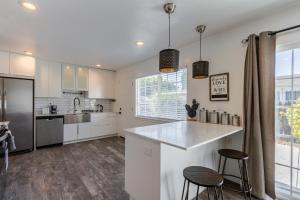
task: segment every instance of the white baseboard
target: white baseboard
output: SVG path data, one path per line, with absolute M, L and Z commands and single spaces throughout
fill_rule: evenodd
M 76 140 L 71 141 L 63 142 L 63 145 L 71 144 L 75 143 L 84 142 L 88 141 L 101 139 L 105 138 L 118 136 L 118 134 L 111 134 L 109 135 L 101 136 L 89 138 L 82 139 Z

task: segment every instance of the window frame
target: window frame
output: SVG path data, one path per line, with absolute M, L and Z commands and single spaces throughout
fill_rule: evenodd
M 140 76 L 136 78 L 133 80 L 134 92 L 134 106 L 133 104 L 134 117 L 137 119 L 150 121 L 155 122 L 170 122 L 181 121 L 184 119 L 174 119 L 158 117 L 154 117 L 148 116 L 138 115 L 137 112 L 137 105 L 138 101 L 137 96 L 137 80 L 141 78 L 144 78 L 152 76 L 158 76 L 163 74 L 161 73 L 157 73 L 153 74 L 149 74 L 142 76 Z M 187 102 L 188 96 L 188 72 L 187 68 L 181 68 L 177 71 L 184 70 L 185 70 L 186 76 L 186 90 L 185 103 Z

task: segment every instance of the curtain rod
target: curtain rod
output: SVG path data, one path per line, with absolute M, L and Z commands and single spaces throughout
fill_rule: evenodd
M 297 26 L 294 26 L 283 29 L 275 31 L 269 33 L 269 35 L 276 35 L 276 34 L 288 31 L 295 29 L 300 28 L 300 25 L 295 25 Z M 243 39 L 242 42 L 244 44 L 248 42 L 248 39 Z

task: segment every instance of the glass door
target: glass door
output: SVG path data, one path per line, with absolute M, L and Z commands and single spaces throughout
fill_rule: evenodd
M 296 49 L 293 49 L 277 52 L 276 57 L 276 74 L 275 117 L 276 150 L 275 169 L 276 191 L 279 196 L 283 196 L 289 199 L 300 199 L 300 48 Z

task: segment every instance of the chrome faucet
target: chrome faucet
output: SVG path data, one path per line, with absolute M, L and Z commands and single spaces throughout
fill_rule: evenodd
M 76 103 L 76 99 L 78 103 L 79 108 L 80 106 L 80 99 L 77 97 L 75 97 L 73 101 L 74 107 L 74 112 L 78 111 L 77 110 Z

